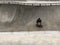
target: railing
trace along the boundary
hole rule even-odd
[[[0,4],[17,4],[24,5],[28,5],[39,6],[39,5],[43,6],[54,5],[60,5],[60,1],[0,1]]]

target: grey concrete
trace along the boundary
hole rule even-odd
[[[30,1],[60,1],[60,0],[29,0]],[[27,1],[28,1],[28,0],[27,0]]]
[[[15,7],[12,5],[1,5],[0,8],[0,23],[11,22],[12,21],[14,16],[16,12],[16,7],[17,9],[16,5]]]
[[[34,31],[38,30],[41,31],[39,30],[43,31],[44,30],[49,30],[47,31],[52,30],[57,30],[55,31],[60,30],[60,6],[38,6],[40,7],[36,6],[36,7],[31,6],[27,6],[15,5],[1,5],[0,8],[0,31],[32,31],[36,30]],[[36,21],[38,17],[39,19],[39,16],[42,20],[42,22],[43,28],[40,28],[36,27]]]
[[[25,0],[0,0],[1,1],[27,1]]]
[[[35,32],[0,32],[0,45],[60,45],[60,31],[37,31]]]
[[[1,1],[60,1],[60,0],[0,0]]]

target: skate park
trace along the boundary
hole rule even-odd
[[[48,30],[48,31],[51,30],[60,30],[60,24],[59,26],[60,22],[60,6],[30,6],[16,5],[9,5],[5,4],[7,5],[0,5],[0,28],[1,30],[0,31],[39,31]],[[40,28],[36,27],[36,21],[38,17],[39,19],[39,16],[42,20],[42,22],[43,28]],[[5,29],[6,29],[7,30],[5,30]]]
[[[25,5],[13,4],[0,4],[0,31],[6,32],[5,31],[9,32],[9,31],[13,32],[14,31],[59,31],[60,29],[60,5],[56,5],[42,6],[35,6],[31,5],[33,6],[29,5]],[[36,27],[36,20],[39,18],[41,18],[42,22],[43,28]]]
[[[31,5],[33,6],[29,5],[30,6],[26,5],[12,4],[13,5],[9,4],[0,4],[0,45],[38,45],[42,44],[43,45],[60,45],[60,5],[56,5],[42,6],[35,6]],[[39,18],[41,18],[42,22],[43,28],[36,27],[36,20]],[[25,32],[26,31],[28,32]]]

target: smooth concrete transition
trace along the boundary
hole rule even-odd
[[[46,31],[47,30],[48,31],[53,30],[51,31],[56,30],[56,31],[60,30],[60,6],[37,6],[33,7],[35,6],[31,6],[17,5],[12,5],[8,4],[10,5],[0,5],[0,31]],[[36,27],[36,21],[39,17],[43,20],[42,21],[43,28],[40,28]]]

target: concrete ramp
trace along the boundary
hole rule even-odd
[[[48,30],[48,31],[51,30],[57,30],[55,31],[60,30],[60,6],[34,6],[36,7],[32,6],[28,6],[16,5],[1,5],[0,8],[0,28],[1,30],[0,31],[40,31],[41,29],[41,31],[45,30],[43,31]],[[36,27],[36,21],[39,17],[43,20],[42,21],[43,28],[40,28]]]
[[[16,6],[10,5],[1,5],[0,8],[0,23],[8,23],[6,22],[10,23],[11,23],[11,22],[13,19],[15,15],[17,8]]]

